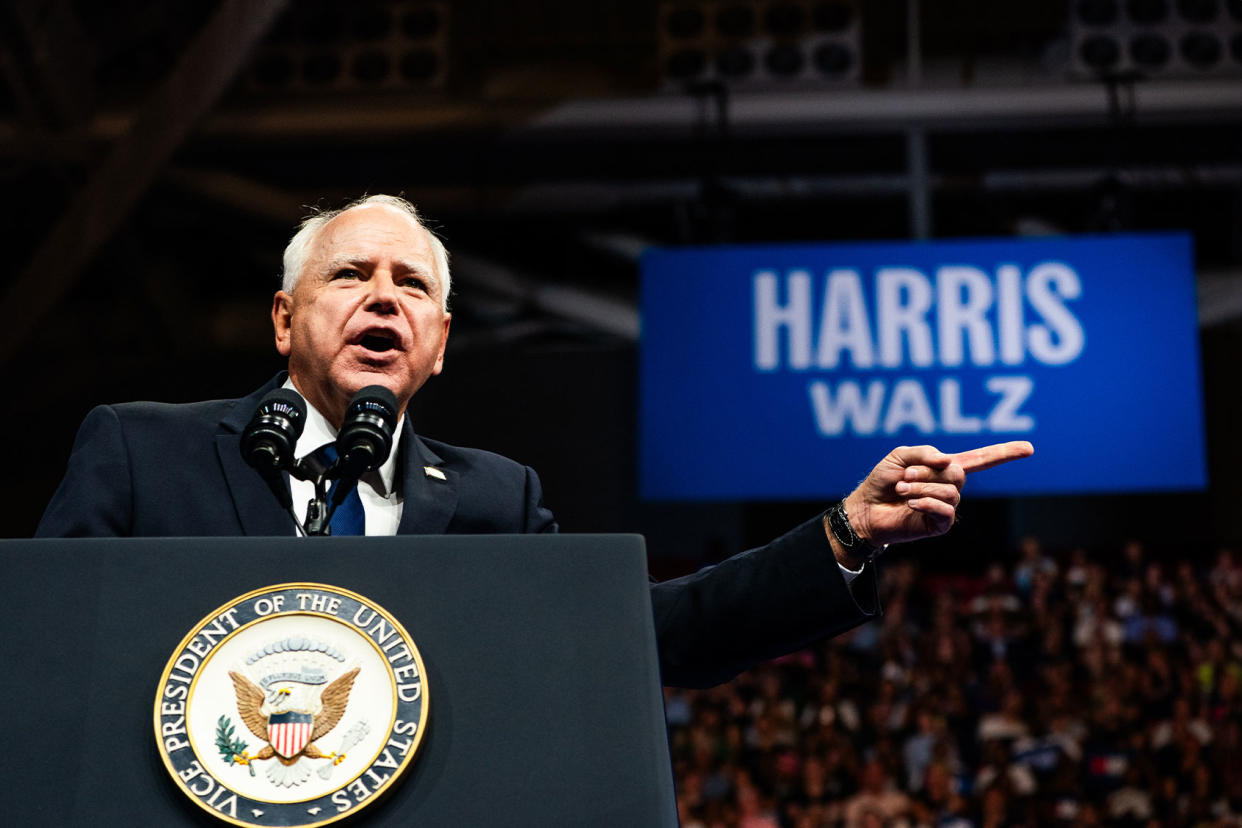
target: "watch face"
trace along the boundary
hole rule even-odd
[[[853,530],[849,523],[848,518],[843,508],[839,504],[830,511],[829,521],[834,534],[839,542],[849,551],[860,545],[862,541]]]
[[[851,555],[856,555],[868,560],[872,559],[883,549],[874,547],[870,542],[862,538],[854,531],[842,504],[839,503],[828,512],[829,525],[834,535],[845,551]]]

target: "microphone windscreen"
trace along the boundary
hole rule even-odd
[[[269,392],[261,401],[256,411],[256,417],[263,415],[271,415],[282,416],[288,419],[294,431],[294,438],[299,437],[304,429],[307,412],[306,402],[300,394],[293,389],[281,388]]]
[[[304,399],[294,390],[281,388],[270,392],[260,401],[251,420],[243,432],[241,443],[241,452],[246,462],[267,476],[289,467],[293,460],[296,443],[305,426],[307,408]]]
[[[359,390],[351,400],[336,442],[340,463],[340,470],[343,477],[355,479],[363,473],[380,467],[389,456],[392,445],[392,436],[396,426],[398,409],[396,398],[390,390],[382,386],[372,385]]]
[[[364,412],[371,413],[395,424],[398,406],[395,396],[388,388],[380,385],[372,385],[363,388],[354,395],[347,409],[346,420],[350,419],[352,415]]]

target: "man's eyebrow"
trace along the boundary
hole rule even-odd
[[[365,257],[345,257],[341,256],[325,261],[322,267],[324,273],[334,273],[343,269],[361,269],[367,267],[371,264]]]
[[[325,273],[334,273],[341,269],[350,268],[371,270],[375,264],[373,260],[364,255],[356,256],[339,256],[326,262],[324,266]],[[439,282],[433,269],[422,263],[412,260],[398,259],[393,261],[394,270],[399,273],[416,275],[433,280],[438,286]]]
[[[394,260],[394,266],[397,271],[413,274],[433,279],[435,279],[435,274],[434,269],[429,267],[422,263],[403,259]]]

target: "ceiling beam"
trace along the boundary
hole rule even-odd
[[[9,360],[46,313],[56,305],[100,247],[123,222],[175,149],[219,98],[288,0],[224,0],[190,45],[165,81],[154,91],[126,133],[116,141],[100,165],[55,224],[26,267],[0,300],[0,363]]]
[[[550,284],[484,257],[458,251],[453,256],[455,284],[498,295],[545,314],[581,325],[590,330],[618,337],[631,342],[637,341],[639,333],[639,315],[634,303],[600,293],[566,285]]]
[[[94,103],[94,88],[91,76],[92,44],[67,0],[15,0],[0,15],[4,45],[0,66],[27,122],[59,129],[80,124],[90,117]]]
[[[731,95],[729,127],[737,133],[804,130],[809,133],[902,132],[914,124],[941,130],[990,128],[1013,129],[1032,125],[1106,124],[1109,116],[1109,90],[1104,84],[1083,82],[1001,87],[776,91]],[[698,102],[689,95],[666,95],[640,98],[577,100],[551,107],[522,127],[522,133],[575,134],[603,130],[626,133],[683,132],[699,121]],[[1242,78],[1214,78],[1195,80],[1147,81],[1133,84],[1135,119],[1141,125],[1242,119]]]
[[[226,170],[210,170],[173,168],[164,172],[164,180],[197,196],[209,199],[246,215],[268,221],[283,227],[293,227],[309,212],[305,201],[296,194]]]
[[[685,94],[584,98],[543,104],[531,101],[418,98],[396,93],[344,99],[331,95],[252,101],[213,111],[197,129],[196,140],[206,144],[261,146],[295,141],[407,139],[413,136],[502,132],[510,140],[580,140],[593,137],[636,140],[684,139],[702,125],[701,101]],[[1032,128],[1096,128],[1109,125],[1109,91],[1102,84],[1084,82],[942,88],[840,89],[813,91],[736,92],[730,96],[729,128],[736,135],[815,135],[902,134],[914,124],[941,133],[986,129],[1013,133]],[[1242,121],[1242,77],[1147,81],[1134,84],[1136,126],[1237,124]],[[44,135],[28,135],[12,124],[0,121],[0,158],[44,157],[55,152],[66,156],[76,149],[70,142],[50,147]],[[133,120],[125,111],[99,113],[77,138],[79,144],[107,140],[132,131]]]

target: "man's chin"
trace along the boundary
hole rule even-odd
[[[343,392],[342,396],[351,398],[364,388],[376,385],[383,386],[393,393],[402,408],[416,390],[409,387],[408,376],[397,376],[393,371],[389,370],[366,368],[359,368],[350,371],[339,379],[336,386]]]

